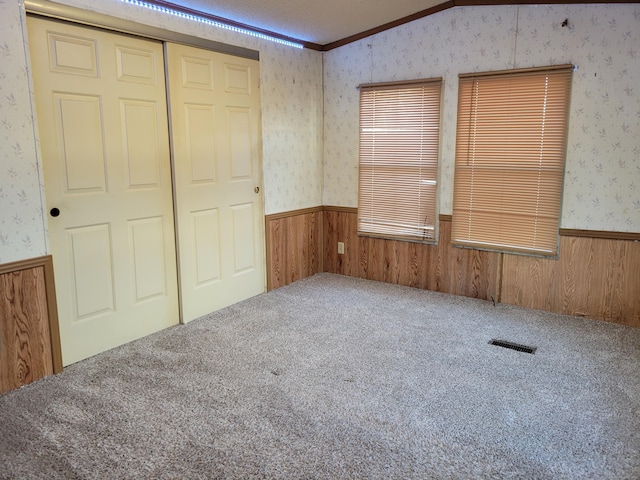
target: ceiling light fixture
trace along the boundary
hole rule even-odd
[[[247,35],[300,49],[305,48],[302,44],[287,40],[275,37],[256,31],[215,20],[202,15],[195,14],[165,6],[139,0],[120,0],[122,2],[138,6],[169,15],[194,21],[215,27]]]

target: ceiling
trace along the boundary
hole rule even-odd
[[[319,50],[328,50],[428,15],[456,6],[461,6],[534,4],[538,5],[549,4],[622,3],[640,3],[640,0],[374,0],[141,0],[147,3],[172,8],[193,14],[202,14],[209,18],[299,43],[308,48]]]
[[[289,0],[170,0],[160,3],[177,5],[285,36],[316,46],[322,46],[343,40],[375,28],[422,12],[445,2],[445,0],[398,0],[392,1],[380,0]]]

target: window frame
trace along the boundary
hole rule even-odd
[[[459,82],[451,244],[458,247],[544,257],[558,257],[570,108],[573,65],[565,65],[464,74],[459,75]],[[532,198],[535,192],[535,206],[526,202]],[[526,182],[527,178],[536,178],[537,184]]]
[[[357,235],[362,236],[430,244],[437,244],[439,231],[440,167],[442,132],[443,80],[439,78],[367,84],[360,84],[359,125],[358,191],[358,212]],[[393,100],[384,96],[380,104],[388,109],[388,116],[375,116],[375,94],[391,96],[395,91],[399,100],[415,101],[417,97],[402,98],[403,94],[422,88],[422,104],[407,104],[405,109],[400,102],[391,106],[384,102]],[[411,113],[421,109],[420,125],[411,124],[408,128],[406,122],[414,120]],[[410,191],[417,191],[418,203],[406,202]],[[378,174],[384,172],[387,183],[376,179],[376,169]],[[405,142],[401,142],[396,138],[405,134]],[[406,133],[410,130],[420,132],[416,134]],[[391,192],[388,197],[383,198],[386,191]],[[389,135],[391,127],[397,131]],[[407,204],[413,207],[403,211]],[[374,131],[379,127],[383,134]],[[419,140],[419,147],[412,143]],[[425,221],[416,220],[424,217]],[[432,121],[437,116],[437,122]]]

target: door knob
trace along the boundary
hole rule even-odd
[[[259,185],[258,187],[257,185],[254,189],[255,194],[256,193],[259,193],[260,189]]]
[[[55,207],[50,210],[50,215],[53,217],[58,217],[60,214],[60,210],[57,208]]]

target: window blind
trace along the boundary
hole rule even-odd
[[[454,183],[452,243],[456,245],[549,256],[557,255],[557,251],[566,144],[572,65],[484,74],[461,75],[459,81],[459,95]]]
[[[437,229],[437,186],[440,126],[441,78],[415,82],[366,85],[360,85],[360,124],[358,234],[416,241],[435,242]]]

